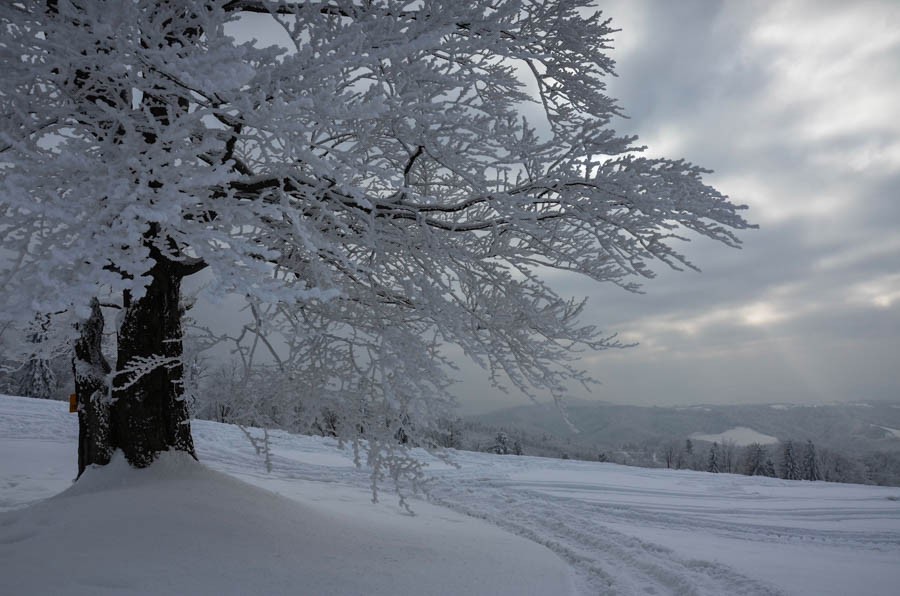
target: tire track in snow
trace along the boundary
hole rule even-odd
[[[900,535],[894,532],[832,530],[800,528],[796,526],[769,524],[751,521],[743,522],[741,518],[752,518],[758,514],[762,519],[783,518],[793,521],[802,520],[810,522],[837,521],[853,518],[895,520],[897,515],[896,511],[854,510],[849,508],[793,509],[788,508],[746,509],[709,508],[707,504],[691,507],[665,507],[657,504],[627,505],[620,502],[610,503],[554,494],[554,488],[564,488],[571,494],[571,489],[556,484],[509,480],[498,480],[495,484],[517,490],[528,490],[570,503],[577,503],[591,511],[592,516],[601,516],[612,522],[622,523],[635,522],[644,526],[695,532],[699,529],[723,537],[745,541],[804,544],[817,543],[846,548],[888,552],[900,551]],[[576,485],[583,492],[593,492],[580,485]],[[758,496],[747,500],[759,500]],[[604,491],[611,492],[605,486]]]
[[[723,594],[753,596],[771,596],[783,594],[779,590],[762,582],[744,576],[721,564],[684,558],[667,548],[616,531],[605,525],[594,507],[577,500],[545,495],[536,491],[495,483],[490,480],[453,478],[439,483],[431,489],[432,500],[457,511],[481,518],[548,547],[570,563],[576,571],[582,592],[586,594],[635,595],[641,594],[684,596],[719,596]]]

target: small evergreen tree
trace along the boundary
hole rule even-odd
[[[719,473],[719,466],[718,461],[719,457],[718,452],[718,443],[715,441],[709,451],[709,454],[707,466],[707,471],[711,473]]]
[[[760,443],[753,443],[746,448],[745,457],[744,474],[750,476],[765,475],[765,461],[766,457],[764,449]]]
[[[762,475],[773,478],[777,477],[774,463],[770,457],[766,457],[764,464],[763,463]]]
[[[811,440],[808,439],[804,453],[802,471],[802,479],[813,481],[821,480],[822,477],[819,468],[815,447]]]
[[[495,438],[495,442],[491,449],[492,452],[499,455],[505,455],[510,453],[510,447],[508,435],[504,432],[498,432]]]
[[[682,466],[686,468],[694,470],[699,469],[699,463],[697,462],[697,458],[694,452],[694,445],[689,437],[685,441],[683,461]]]
[[[16,395],[49,399],[53,396],[58,386],[57,379],[52,367],[51,358],[46,353],[50,316],[38,313],[34,318],[29,326],[27,339],[31,348],[28,358],[15,374],[13,391]]]
[[[796,459],[793,443],[790,439],[784,443],[781,472],[781,478],[791,480],[797,480],[801,479],[801,471]]]

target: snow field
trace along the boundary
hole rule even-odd
[[[745,427],[736,427],[716,434],[692,433],[689,438],[703,441],[723,443],[727,441],[733,442],[736,446],[747,446],[754,443],[758,443],[762,445],[778,443],[778,438],[758,432],[753,429]]]
[[[588,462],[456,452],[459,470],[432,460],[432,502],[414,499],[415,518],[404,514],[387,490],[378,505],[371,504],[367,474],[329,439],[273,433],[273,470],[269,474],[237,427],[195,420],[194,433],[200,459],[211,470],[188,461],[165,460],[148,472],[113,466],[81,481],[63,495],[22,508],[69,487],[74,467],[74,419],[60,403],[0,397],[0,509],[16,509],[0,516],[0,593],[144,594],[156,571],[173,570],[181,593],[254,593],[363,594],[622,594],[734,595],[782,594],[818,596],[895,594],[900,580],[900,488],[805,482],[686,471],[635,468]],[[73,564],[70,537],[91,530],[102,545],[87,555],[113,564],[86,566]],[[10,590],[10,571],[34,590]],[[80,530],[76,518],[94,520]],[[139,556],[121,554],[137,547]],[[173,550],[161,555],[161,543]]]
[[[574,593],[572,570],[548,549],[483,522],[425,502],[416,502],[416,516],[409,516],[389,497],[373,505],[366,489],[322,475],[317,482],[273,474],[267,483],[253,482],[264,475],[257,456],[236,428],[198,421],[199,454],[217,453],[214,466],[234,472],[239,479],[197,463],[183,454],[167,454],[147,470],[132,470],[119,455],[108,467],[89,470],[74,484],[75,417],[67,418],[63,403],[0,397],[0,595],[414,595],[500,594],[541,596]],[[319,467],[341,475],[342,465],[350,462],[333,448],[313,440],[307,454]],[[343,465],[343,471],[358,477],[357,469]]]

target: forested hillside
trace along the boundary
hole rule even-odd
[[[573,430],[554,406],[533,404],[498,411],[457,421],[457,443],[460,448],[498,452],[498,436],[503,435],[512,452],[559,457],[612,461],[631,465],[709,470],[713,460],[720,471],[754,474],[764,472],[766,460],[771,460],[774,475],[790,478],[785,460],[788,441],[799,459],[809,443],[814,447],[819,479],[846,482],[900,485],[900,402],[852,403],[820,405],[788,405],[782,404],[733,406],[649,407],[577,402],[566,407]],[[753,458],[761,458],[761,469],[754,467]]]

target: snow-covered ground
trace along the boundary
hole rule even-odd
[[[193,429],[203,467],[176,457],[166,458],[149,470],[132,471],[120,462],[89,473],[73,487],[76,418],[59,403],[0,396],[0,512],[0,575],[0,594],[623,594],[731,595],[735,594],[896,595],[900,574],[900,488],[781,481],[776,479],[622,467],[608,464],[457,452],[458,470],[434,461],[432,502],[413,500],[416,517],[405,515],[388,492],[377,505],[370,504],[367,475],[329,440],[274,433],[274,468],[270,474],[237,428],[198,420]]]
[[[778,438],[773,436],[767,435],[750,428],[744,427],[736,427],[717,434],[692,433],[689,438],[710,442],[716,442],[723,443],[727,441],[733,443],[738,446],[747,446],[757,442],[762,445],[778,443]]]
[[[879,427],[891,435],[896,438],[900,438],[900,429],[896,429],[889,427],[883,426],[879,426]]]

